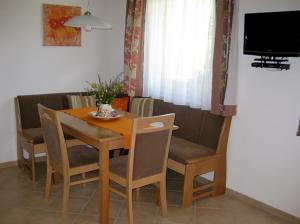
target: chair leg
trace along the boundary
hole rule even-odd
[[[166,180],[162,180],[164,181],[160,181],[159,185],[159,189],[160,195],[159,193],[160,198],[160,202],[161,212],[162,216],[166,216],[167,214],[167,208],[166,191]]]
[[[36,166],[35,162],[35,158],[34,147],[33,145],[30,147],[29,158],[31,173],[31,178],[33,182],[34,184],[36,179],[35,164]]]
[[[119,157],[120,155],[121,150],[119,149],[115,149],[113,152],[113,157]]]
[[[86,173],[82,173],[82,175],[81,175],[83,180],[87,179],[86,178]],[[83,183],[82,186],[85,187],[86,187],[86,183]]]
[[[17,151],[18,163],[18,167],[22,169],[24,169],[23,165],[24,163],[24,156],[23,147],[21,141],[22,141],[20,135],[19,137],[19,133],[17,136]]]
[[[67,212],[68,208],[69,197],[70,185],[70,176],[68,175],[64,175],[63,191],[63,214],[65,214]]]
[[[24,171],[27,169],[25,168],[29,166],[27,165],[28,163],[27,164],[28,159],[27,161],[24,156],[24,152],[23,152],[20,162],[20,168]]]
[[[160,188],[159,184],[156,185],[155,194],[155,202],[157,206],[161,206],[161,202],[160,191],[159,187]]]
[[[220,195],[225,194],[226,188],[226,157],[224,156],[220,158],[218,162],[218,166],[214,173],[214,181],[213,196],[217,196]]]
[[[132,190],[131,188],[127,188],[127,202],[128,218],[128,224],[133,224],[133,207],[132,200],[133,202],[132,197]]]
[[[137,188],[133,191],[135,191],[136,200],[139,200],[140,198],[140,188]]]
[[[46,180],[45,189],[44,198],[47,200],[49,196],[51,186],[52,178],[52,168],[50,164],[48,157],[47,159],[47,167]]]
[[[192,205],[193,187],[194,178],[193,169],[191,166],[187,165],[186,168],[184,178],[183,199],[182,197],[182,207],[185,208],[189,207]]]

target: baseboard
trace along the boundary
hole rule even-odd
[[[10,161],[8,162],[0,163],[0,169],[3,168],[13,167],[17,166],[17,161]]]
[[[293,224],[300,224],[300,218],[297,217],[280,210],[264,203],[256,200],[238,192],[227,188],[226,193],[226,195],[244,202],[245,203],[262,210],[273,215],[281,218]]]

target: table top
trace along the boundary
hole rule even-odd
[[[80,135],[81,140],[82,140],[86,143],[94,147],[99,149],[104,143],[108,143],[109,145],[109,150],[120,148],[123,146],[123,140],[124,142],[123,136],[115,132],[105,128],[98,127],[94,125],[88,123],[80,119],[73,116],[67,114],[63,112],[59,111],[58,113],[64,132],[77,137],[77,139]]]
[[[63,130],[69,134],[74,136],[78,138],[78,137],[86,143],[96,148],[100,149],[103,143],[109,143],[109,150],[117,149],[124,147],[124,137],[120,134],[107,128],[96,126],[92,123],[86,121],[80,118],[71,115],[62,111],[59,111],[59,117],[62,124]],[[118,111],[118,113],[127,118],[132,119],[136,117],[128,112],[122,111]],[[172,130],[176,130],[180,127],[174,125]]]

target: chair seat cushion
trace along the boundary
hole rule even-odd
[[[111,172],[121,177],[126,178],[127,172],[127,167],[128,155],[124,155],[126,156],[113,157],[115,158],[110,159],[109,164],[110,168],[110,172]]]
[[[70,168],[86,165],[99,162],[99,154],[98,150],[88,146],[84,145],[77,145],[68,148],[68,153]]]
[[[215,150],[212,149],[205,146],[200,145],[174,136],[172,136],[170,147],[169,158],[174,160],[180,163],[187,164],[189,160],[193,159],[197,159],[206,156],[210,156],[215,155]]]

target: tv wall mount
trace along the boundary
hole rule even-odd
[[[253,63],[251,65],[252,67],[261,68],[271,68],[279,70],[289,70],[290,68],[290,64],[286,63],[288,62],[288,58],[286,57],[267,56],[266,56],[262,56],[259,58],[255,58]]]

